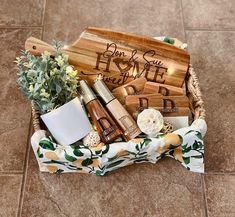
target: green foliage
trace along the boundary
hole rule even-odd
[[[66,103],[73,99],[77,94],[77,88],[78,84],[77,79],[77,72],[68,62],[68,56],[60,52],[60,46],[61,46],[59,42],[54,42],[55,52],[52,57],[52,54],[46,51],[40,56],[34,56],[27,51],[22,51],[21,56],[16,58],[16,62],[18,69],[18,78],[17,82],[25,96],[30,100],[33,100],[37,109],[42,114],[46,113],[61,106]]]

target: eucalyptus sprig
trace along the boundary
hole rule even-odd
[[[78,84],[77,77],[77,72],[68,62],[68,56],[60,52],[61,43],[57,42],[54,42],[53,45],[55,49],[55,53],[51,54],[52,53],[46,51],[40,56],[36,56],[32,55],[29,51],[22,51],[21,56],[17,57],[15,62],[16,62],[18,70],[18,78],[17,82],[25,96],[30,100],[33,100],[37,110],[42,114],[46,113],[61,106],[66,103],[73,99],[77,94],[77,88]]]

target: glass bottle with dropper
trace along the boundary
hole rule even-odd
[[[102,141],[105,143],[110,143],[112,142],[122,135],[122,133],[118,126],[110,116],[105,109],[101,104],[94,93],[85,80],[81,80],[80,83],[80,92],[81,94],[87,110],[89,114],[90,115],[94,125],[95,125],[96,129],[100,136]]]
[[[126,141],[128,141],[138,136],[141,132],[133,118],[131,116],[122,105],[112,94],[106,85],[103,80],[98,78],[94,82],[93,86],[95,90],[100,96],[103,100],[106,106],[106,107],[112,115],[113,117],[121,128],[124,135],[123,136]]]

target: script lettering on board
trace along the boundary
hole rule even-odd
[[[167,69],[164,65],[162,61],[154,58],[157,54],[154,50],[149,50],[145,52],[140,56],[137,56],[137,49],[132,49],[130,57],[123,51],[118,50],[118,46],[114,43],[107,43],[106,48],[104,52],[96,52],[97,58],[93,69],[97,70],[97,72],[93,73],[85,72],[81,72],[82,74],[87,76],[92,75],[102,76],[105,82],[118,85],[122,85],[126,82],[128,78],[136,79],[140,77],[145,77],[149,81],[156,82],[164,84],[165,83],[165,79],[164,75],[167,73]],[[119,73],[118,76],[115,72],[115,77],[110,71],[111,64],[114,64]],[[141,62],[144,62],[144,65],[141,69],[138,61],[140,57],[142,58]]]

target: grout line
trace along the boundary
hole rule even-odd
[[[183,12],[183,8],[182,7],[182,11],[183,25],[184,31],[193,31],[210,32],[234,32],[235,30],[235,29],[223,29],[225,30],[219,29],[215,29],[199,28],[185,28]],[[44,30],[44,22],[45,12],[44,10],[43,19],[43,24],[41,25],[37,25],[21,26],[8,26],[0,25],[0,29],[26,29],[39,28],[43,28]],[[46,3],[46,0],[45,1]]]
[[[228,30],[224,29],[226,30],[216,29],[208,29],[204,28],[206,29],[201,28],[203,29],[197,28],[186,28],[185,31],[193,31],[208,32],[234,32],[235,30],[235,29],[226,29]]]
[[[182,20],[184,35],[184,42],[186,42],[187,44],[186,33],[185,25],[184,14],[183,5],[182,0],[180,1],[181,13],[182,19],[180,20]]]
[[[23,173],[23,171],[16,171],[12,170],[14,171],[0,171],[0,176],[7,175],[22,175]]]
[[[23,175],[23,172],[2,172],[1,170],[0,175],[1,176],[19,176]]]
[[[46,0],[44,0],[43,3],[43,8],[41,12],[41,24],[43,27],[44,16],[45,8]]]
[[[42,25],[36,26],[1,26],[0,24],[0,29],[25,29],[38,28],[42,28]]]
[[[202,189],[203,193],[204,204],[205,212],[206,217],[210,216],[208,214],[208,207],[206,195],[206,189],[205,185],[204,174],[201,174]]]
[[[30,120],[28,133],[27,142],[25,158],[24,163],[24,172],[23,174],[21,187],[20,196],[18,204],[18,209],[17,216],[20,217],[21,215],[23,203],[25,187],[26,183],[27,170],[28,166],[29,156],[30,146],[31,148],[30,143],[30,139],[32,131],[32,116],[31,114]]]
[[[45,17],[46,6],[47,0],[45,0],[44,3],[44,7],[42,17],[42,29],[41,38],[43,41],[44,32],[44,27],[45,29],[44,25]]]
[[[235,174],[234,172],[206,172],[203,174],[208,175],[230,175],[234,176]]]

